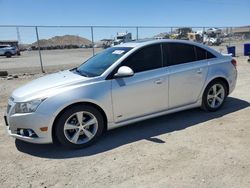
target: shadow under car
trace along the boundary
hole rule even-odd
[[[151,119],[132,124],[109,131],[106,132],[99,141],[95,143],[91,146],[80,150],[72,150],[62,147],[58,146],[58,144],[33,144],[24,142],[16,139],[15,143],[17,149],[21,152],[29,154],[35,156],[43,158],[50,158],[59,159],[81,157],[94,155],[100,153],[140,140],[145,139],[157,143],[162,144],[166,143],[164,141],[154,137],[164,134],[176,131],[182,130],[200,123],[208,121],[212,119],[221,117],[223,116],[243,109],[249,107],[249,102],[239,99],[231,97],[228,97],[225,102],[221,109],[215,112],[205,112],[197,108],[166,115]]]

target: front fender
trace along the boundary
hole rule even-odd
[[[86,102],[94,104],[100,107],[104,112],[106,114],[108,123],[113,121],[112,103],[111,96],[111,82],[106,80],[97,83],[75,87],[63,92],[60,92],[53,96],[48,97],[46,100],[41,103],[37,110],[37,113],[46,114],[49,118],[50,116],[50,128],[51,130],[55,119],[60,112],[67,107],[73,104]]]

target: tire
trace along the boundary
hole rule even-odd
[[[6,58],[9,58],[13,55],[9,52],[6,52],[5,54]]]
[[[204,109],[206,111],[212,112],[216,111],[222,107],[227,96],[227,88],[224,82],[220,80],[215,80],[208,84],[203,94],[202,101],[202,109]]]
[[[55,135],[60,144],[69,148],[76,149],[80,149],[89,146],[96,141],[97,141],[103,132],[104,128],[104,119],[101,113],[95,108],[89,105],[75,105],[77,106],[73,106],[70,108],[65,110],[60,116],[56,122],[55,126]],[[80,126],[79,119],[82,118],[82,123]],[[87,126],[86,127],[88,121],[89,125]]]

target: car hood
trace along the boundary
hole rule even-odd
[[[71,86],[80,82],[84,82],[91,79],[91,78],[84,77],[80,75],[76,74],[71,71],[67,70],[68,71],[64,71],[47,75],[32,81],[25,85],[17,89],[12,93],[12,97],[14,98],[15,102],[21,102],[31,100],[29,99],[41,98],[55,94],[59,91],[57,90],[61,90],[67,86]]]

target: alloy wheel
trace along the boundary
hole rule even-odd
[[[217,108],[222,105],[223,102],[225,97],[225,91],[224,87],[220,84],[219,83],[215,84],[209,89],[207,97],[207,101],[208,105],[212,108]]]
[[[92,113],[84,111],[80,111],[73,114],[67,119],[64,125],[64,134],[68,141],[69,141],[74,144],[83,144],[88,142],[96,135],[98,128],[98,122],[96,118]]]

